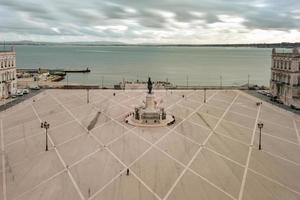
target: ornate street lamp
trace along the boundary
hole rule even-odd
[[[204,88],[204,103],[206,103],[206,88]]]
[[[261,150],[261,129],[263,128],[264,124],[261,122],[260,121],[257,125],[260,130],[259,137],[259,150]]]
[[[89,89],[87,89],[87,104],[89,104]]]
[[[46,146],[45,150],[48,151],[48,131],[46,131],[50,128],[50,124],[45,121],[43,122],[41,122],[41,128],[44,128],[46,132]]]

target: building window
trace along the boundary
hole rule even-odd
[[[288,64],[289,65],[288,69],[291,70],[291,61],[289,61]]]
[[[284,61],[284,69],[287,69],[287,61]]]

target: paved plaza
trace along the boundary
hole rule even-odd
[[[115,90],[89,90],[89,103],[87,103],[87,90],[46,90],[21,103],[1,112],[0,200],[12,200],[16,199],[29,200],[141,200],[293,200],[300,200],[300,116],[281,109],[265,102],[260,105],[255,104],[259,100],[241,91],[224,91],[210,90],[206,92],[207,100],[204,104],[204,91],[189,90],[183,91],[154,91],[157,98],[161,100],[168,113],[175,116],[176,122],[170,126],[155,128],[134,127],[124,122],[124,117],[145,100],[146,91],[138,90],[121,91]],[[41,121],[46,121],[50,124],[49,135],[49,151],[45,151],[45,130],[41,128]],[[257,122],[263,122],[262,137],[262,150],[258,150],[259,129],[257,127]]]

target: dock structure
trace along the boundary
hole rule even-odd
[[[80,70],[64,70],[65,73],[88,73],[92,71],[88,68],[82,70],[78,69]]]
[[[58,69],[36,68],[31,68],[17,69],[17,72],[20,73],[45,73],[56,74],[56,75],[60,74],[73,73],[88,73],[92,71],[87,67],[86,69]]]

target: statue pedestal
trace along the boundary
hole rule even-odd
[[[155,95],[153,94],[149,94],[146,96],[145,109],[148,110],[155,110],[156,105],[155,104]]]
[[[128,123],[135,126],[152,127],[156,127],[169,125],[174,123],[175,122],[175,118],[173,116],[166,114],[164,108],[160,107],[157,106],[157,102],[155,100],[155,96],[152,92],[152,94],[147,94],[146,99],[145,105],[143,106],[135,107],[134,113],[128,116],[125,120]]]

